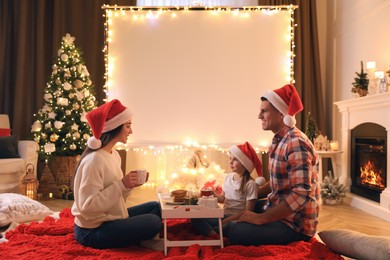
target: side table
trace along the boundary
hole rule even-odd
[[[341,153],[343,152],[339,150],[337,151],[316,151],[317,156],[318,154],[319,161],[318,170],[318,174],[320,182],[322,182],[323,178],[322,165],[323,167],[322,160],[325,158],[330,158],[331,160],[333,171],[333,176],[336,177],[338,176],[336,172],[336,155]]]
[[[164,222],[164,255],[167,256],[167,247],[184,246],[189,246],[195,244],[204,245],[219,246],[223,249],[223,240],[222,223],[222,219],[224,215],[224,210],[219,206],[216,208],[211,208],[200,205],[172,205],[167,203],[168,200],[171,199],[170,194],[164,193],[158,193],[158,198],[160,203],[163,222]],[[168,240],[167,235],[167,219],[176,219],[178,218],[218,218],[219,226],[219,240],[195,240],[173,241]]]

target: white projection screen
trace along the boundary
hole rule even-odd
[[[191,142],[222,145],[238,144],[247,141],[258,147],[265,146],[271,142],[272,133],[261,130],[261,123],[258,117],[261,94],[268,89],[276,89],[290,82],[292,64],[291,57],[291,10],[281,10],[277,12],[267,12],[256,10],[223,11],[201,10],[121,10],[118,6],[116,10],[106,9],[107,21],[107,100],[118,98],[133,111],[133,134],[128,138],[131,145],[181,144]]]

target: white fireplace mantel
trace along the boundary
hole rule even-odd
[[[335,103],[342,115],[342,126],[341,130],[342,134],[341,139],[341,148],[344,152],[342,154],[342,167],[340,181],[345,184],[348,189],[351,185],[350,169],[351,151],[351,130],[357,126],[364,123],[374,123],[380,125],[386,129],[387,133],[387,140],[390,141],[390,92],[383,93],[336,102]],[[380,204],[363,198],[359,196],[351,196],[351,205],[361,209],[384,219],[390,222],[390,146],[387,144],[387,152],[386,175],[387,173],[386,189],[380,194]]]

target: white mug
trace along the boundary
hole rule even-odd
[[[136,171],[138,175],[138,184],[144,184],[146,182],[147,174],[147,170],[145,169],[140,169],[136,170]]]

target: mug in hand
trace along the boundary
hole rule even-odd
[[[138,169],[137,171],[136,169],[138,176],[138,184],[144,184],[146,182],[147,174],[147,170],[143,169]]]

